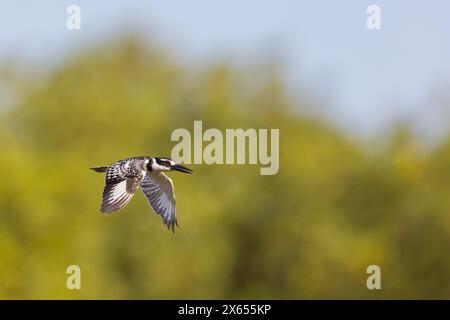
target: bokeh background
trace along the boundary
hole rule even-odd
[[[208,1],[117,1],[113,3],[81,1],[1,2],[0,14],[0,299],[53,299],[292,298],[450,298],[450,89],[449,3],[444,1],[378,1],[382,14],[382,30],[370,31],[366,27],[368,1],[349,1],[346,5],[331,1],[228,1],[219,3]],[[174,143],[169,138],[175,128],[192,128],[194,120],[202,120],[204,128],[280,128],[280,170],[276,176],[259,176],[259,165],[192,165],[195,175],[171,174],[176,188],[180,228],[174,235],[167,231],[139,192],[123,212],[103,217],[99,212],[103,177],[88,170],[91,165],[103,165],[132,155],[169,156]],[[66,28],[66,7],[72,3],[81,6],[82,30],[71,31]],[[366,286],[366,267],[373,264],[382,267],[382,290],[369,291]],[[81,267],[82,290],[66,289],[66,268],[73,263]]]

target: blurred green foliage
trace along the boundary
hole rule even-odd
[[[245,69],[226,62],[202,67],[183,65],[163,50],[146,46],[133,39],[122,40],[86,52],[60,66],[47,79],[33,80],[21,87],[13,105],[2,106],[0,116],[0,218],[0,298],[106,298],[450,298],[450,139],[430,152],[423,149],[405,129],[397,128],[385,144],[362,145],[316,117],[298,115],[306,106],[290,97],[276,68],[269,66],[254,77]],[[204,128],[280,128],[280,172],[274,176],[259,176],[259,166],[241,165],[192,165],[194,175],[171,174],[176,187],[180,228],[174,235],[168,232],[139,192],[121,213],[104,216],[98,213],[104,177],[88,170],[89,166],[106,164],[133,155],[169,156],[174,143],[170,141],[170,133],[177,128],[192,128],[193,120],[203,120]],[[369,291],[366,287],[366,267],[372,264],[380,265],[382,272],[382,291]],[[74,263],[81,267],[82,290],[66,289],[66,267]]]

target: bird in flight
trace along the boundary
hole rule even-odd
[[[117,211],[125,207],[135,194],[136,190],[140,187],[150,205],[157,214],[161,216],[165,225],[174,232],[176,226],[178,227],[176,215],[174,189],[172,180],[162,172],[167,171],[178,171],[186,173],[192,173],[192,170],[178,164],[168,158],[156,157],[133,157],[118,161],[108,166],[101,166],[90,168],[96,172],[106,172],[105,183],[100,211],[106,214]]]

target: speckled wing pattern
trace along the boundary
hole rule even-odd
[[[101,208],[101,212],[105,213],[109,213],[117,211],[123,208],[131,200],[140,184],[145,176],[144,164],[146,160],[143,158],[130,158],[115,163],[109,166],[106,172],[106,178],[105,180],[106,184],[103,192],[103,196]]]
[[[163,173],[159,172],[153,172],[147,174],[141,183],[141,188],[150,205],[157,214],[160,215],[168,229],[174,231],[175,225],[178,226],[176,216],[176,210],[175,208],[176,204],[172,180]]]

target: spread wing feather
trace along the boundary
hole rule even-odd
[[[110,213],[122,209],[131,200],[145,175],[143,172],[133,172],[133,175],[125,173],[118,165],[109,167],[106,174],[106,184],[103,192],[103,196],[101,208],[101,212],[106,213]]]
[[[155,172],[147,174],[140,184],[142,191],[146,197],[150,205],[157,214],[161,216],[165,225],[174,232],[175,226],[178,226],[176,216],[176,204],[172,180],[163,173]]]

